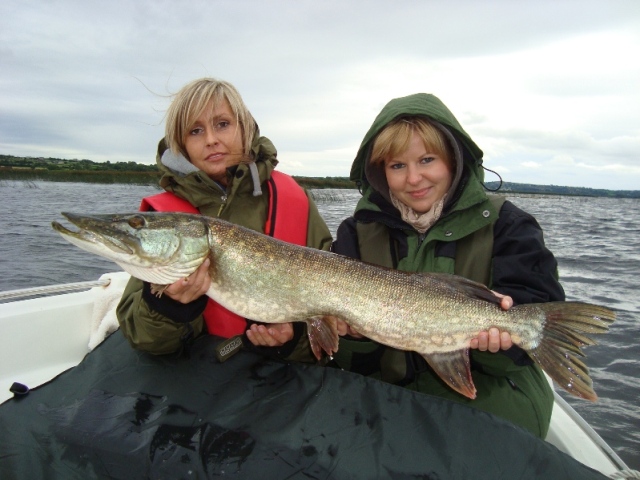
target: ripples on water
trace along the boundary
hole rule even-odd
[[[603,304],[616,310],[617,318],[609,333],[598,337],[599,345],[586,348],[587,360],[599,399],[596,403],[585,402],[560,392],[566,400],[582,415],[631,467],[640,469],[640,405],[638,399],[640,395],[640,346],[638,342],[640,302],[637,292],[640,267],[640,201],[635,199],[623,199],[571,197],[513,196],[510,200],[536,217],[544,230],[546,243],[558,259],[560,277],[568,299]]]
[[[598,338],[600,344],[585,350],[599,400],[593,404],[561,393],[632,468],[640,469],[640,408],[638,401],[640,394],[640,347],[637,342],[640,307],[637,291],[640,268],[640,201],[631,199],[512,195],[509,200],[535,216],[544,230],[546,243],[558,258],[560,275],[568,299],[602,304],[615,308],[618,317],[610,332]],[[141,197],[159,192],[157,188],[148,186],[69,183],[0,181],[1,228],[0,257],[2,272],[0,291],[53,284],[97,279],[102,273],[120,269],[115,264],[85,252],[63,240],[50,226],[51,221],[62,219],[60,211],[80,213],[123,213],[137,211]],[[312,194],[333,235],[342,219],[351,214],[360,195],[354,190],[317,190]]]
[[[6,290],[97,279],[102,273],[121,269],[113,263],[82,251],[65,240],[51,228],[51,222],[64,220],[59,212],[65,211],[79,213],[111,213],[137,210],[142,196],[157,193],[158,189],[152,186],[88,184],[78,183],[0,181],[0,199],[2,223],[0,249],[3,277],[0,281],[0,290]]]

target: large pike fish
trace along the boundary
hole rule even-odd
[[[209,257],[211,282],[207,295],[236,314],[259,322],[274,323],[307,321],[309,338],[315,356],[332,355],[338,348],[336,318],[342,319],[362,334],[378,342],[398,349],[418,352],[451,388],[470,398],[476,395],[469,367],[469,343],[478,333],[494,326],[510,333],[513,341],[526,351],[560,385],[574,395],[594,401],[596,397],[586,365],[580,360],[582,346],[595,344],[586,334],[606,332],[616,314],[607,308],[578,302],[560,302],[520,305],[503,312],[496,296],[484,286],[454,275],[413,273],[383,268],[327,252],[289,244],[234,224],[204,216],[178,213],[145,213],[83,216],[69,213],[62,214],[79,229],[73,232],[55,221],[52,227],[69,241],[81,248],[112,260],[133,276],[157,286],[168,285],[191,274]]]

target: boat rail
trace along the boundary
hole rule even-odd
[[[561,408],[579,427],[591,440],[609,459],[621,472],[628,472],[636,476],[639,473],[630,469],[626,464],[602,438],[569,404],[558,392],[554,391],[555,403],[554,408]],[[640,478],[640,476],[615,477],[610,478]]]
[[[54,285],[12,290],[0,292],[0,302],[19,300],[36,296],[43,296],[63,293],[67,293],[75,291],[86,290],[96,287],[105,287],[109,286],[111,282],[111,278],[103,278],[93,281],[87,281],[63,284],[58,284]]]

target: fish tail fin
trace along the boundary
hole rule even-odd
[[[338,350],[339,337],[337,327],[337,317],[325,315],[327,316],[318,315],[306,319],[308,330],[308,336],[313,353],[317,360],[322,359],[322,352],[326,353],[331,358]]]
[[[546,319],[543,329],[542,339],[536,348],[527,353],[563,388],[573,395],[592,401],[597,400],[597,396],[592,387],[592,383],[587,366],[579,357],[585,357],[580,347],[597,343],[584,334],[598,334],[608,332],[608,327],[615,319],[615,312],[607,308],[595,305],[578,302],[552,302],[535,305],[544,311]]]

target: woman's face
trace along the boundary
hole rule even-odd
[[[231,166],[240,163],[243,155],[241,129],[227,101],[223,100],[216,106],[212,103],[204,110],[189,129],[185,141],[185,146],[190,162],[213,179],[226,185],[226,169]]]
[[[395,157],[386,159],[384,164],[386,177],[390,190],[396,198],[418,213],[425,213],[447,193],[452,183],[452,173],[446,161],[438,155],[427,150],[423,140],[417,133],[413,132],[408,149],[403,153]]]

